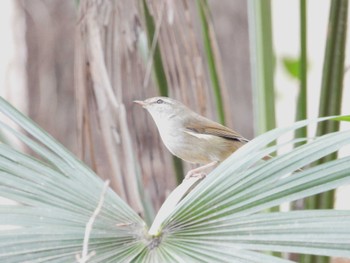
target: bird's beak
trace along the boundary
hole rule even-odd
[[[145,105],[147,104],[143,101],[136,100],[134,101],[133,102],[142,106],[143,107],[147,106]]]

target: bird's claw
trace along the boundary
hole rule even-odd
[[[206,174],[201,172],[198,173],[189,171],[186,175],[185,178],[185,180],[187,180],[191,178],[195,178],[204,179],[206,176]]]

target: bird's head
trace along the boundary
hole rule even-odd
[[[142,101],[137,101],[139,100],[133,101],[136,103],[140,105],[147,110],[152,116],[155,120],[164,119],[169,119],[175,116],[179,116],[184,111],[188,108],[181,103],[173,99],[166,97],[153,97]]]

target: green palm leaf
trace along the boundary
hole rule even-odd
[[[37,154],[30,156],[5,144],[0,144],[0,195],[18,202],[18,205],[0,205],[0,225],[7,225],[6,229],[0,231],[0,262],[74,262],[82,252],[87,223],[98,205],[102,207],[92,225],[88,249],[95,252],[88,262],[279,262],[291,262],[287,260],[257,252],[269,250],[346,257],[350,257],[350,211],[319,210],[266,213],[265,209],[332,189],[350,182],[350,157],[345,157],[299,171],[304,167],[350,143],[350,131],[336,132],[319,137],[286,153],[262,162],[263,157],[278,149],[281,145],[266,147],[283,134],[317,121],[324,121],[331,118],[301,121],[290,127],[275,129],[258,137],[243,147],[219,166],[182,199],[177,206],[153,226],[156,231],[156,235],[150,235],[144,222],[133,210],[110,189],[105,192],[103,203],[101,197],[105,183],[56,141],[6,102],[0,98],[0,110],[27,131],[29,136],[14,130],[2,122],[1,127],[21,140]]]

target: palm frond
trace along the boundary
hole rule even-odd
[[[89,237],[88,249],[96,253],[88,262],[262,262],[292,262],[258,252],[269,250],[274,251],[304,253],[343,257],[350,257],[350,211],[319,210],[266,213],[266,209],[277,205],[320,193],[350,183],[350,157],[345,157],[299,171],[304,167],[350,143],[350,131],[336,132],[319,137],[286,153],[262,162],[263,157],[278,149],[281,145],[265,147],[282,135],[314,122],[329,120],[333,116],[319,119],[302,121],[286,128],[275,129],[258,137],[240,149],[210,174],[179,202],[156,226],[156,235],[149,234],[145,223],[135,212],[110,189],[106,191],[101,209],[93,223]],[[0,99],[0,110],[26,130],[30,136],[14,130],[2,122],[1,127],[19,138],[38,155],[31,156],[4,144],[0,144],[0,190],[1,196],[17,201],[18,205],[0,206],[0,225],[12,225],[6,230],[1,230],[0,241],[0,261],[5,262],[73,262],[82,251],[87,224],[101,200],[104,182],[50,136],[2,99]]]
[[[72,261],[81,253],[86,224],[99,201],[99,194],[103,186],[103,181],[96,176],[92,171],[78,160],[50,136],[21,114],[2,99],[0,99],[0,110],[27,131],[34,139],[16,131],[2,122],[1,125],[20,139],[42,158],[42,160],[24,154],[4,144],[0,144],[0,156],[1,176],[0,191],[2,196],[18,202],[19,206],[2,206],[0,210],[0,224],[17,226],[16,229],[2,231],[0,237],[0,260],[8,262],[21,262],[29,260],[33,262],[63,262]],[[121,254],[127,246],[129,250],[144,248],[143,242],[138,241],[143,232],[144,226],[143,220],[110,189],[106,194],[102,209],[94,224],[92,233],[90,237],[89,248],[97,253],[94,260],[111,257],[122,260],[131,256]],[[111,254],[110,249],[113,249],[118,256]]]

